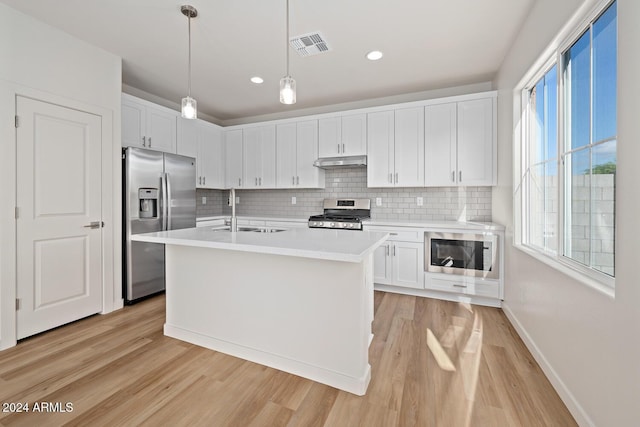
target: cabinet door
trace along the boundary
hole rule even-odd
[[[176,154],[197,158],[198,156],[198,139],[199,121],[180,118],[178,120],[178,132],[177,147]],[[198,175],[200,175],[200,171],[198,171]]]
[[[296,159],[297,155],[296,150],[297,128],[296,123],[278,124],[276,130],[276,163],[277,167],[276,178],[276,186],[279,188],[291,188],[295,186],[296,180]]]
[[[394,182],[395,186],[406,187],[419,187],[424,186],[424,110],[422,106],[417,108],[401,109],[395,111],[394,166]]]
[[[121,108],[122,121],[121,125],[122,135],[122,146],[125,147],[127,146],[145,148],[146,147],[145,122],[145,115],[146,111],[144,105],[133,102],[127,98],[123,98]]]
[[[234,130],[226,131],[224,136],[225,166],[225,187],[230,188],[243,188],[243,129],[236,129]]]
[[[392,283],[392,273],[391,275],[392,268],[390,252],[391,250],[391,242],[386,242],[385,244],[378,247],[374,252],[373,258],[374,268],[374,283],[391,285]]]
[[[296,180],[296,187],[309,188],[325,188],[325,170],[313,166],[313,162],[318,158],[318,122],[315,120],[297,122],[297,132],[296,163],[297,167]]]
[[[243,130],[244,160],[244,188],[275,188],[276,184],[276,149],[275,126],[263,126],[248,128]]]
[[[495,185],[497,176],[494,172],[494,161],[496,148],[494,142],[495,138],[493,126],[494,120],[494,114],[493,99],[488,98],[468,101],[458,102],[457,109],[457,153],[458,185],[470,186]]]
[[[424,261],[423,257],[424,251],[424,244],[413,242],[402,242],[396,241],[392,243],[393,277],[392,284],[398,286],[422,289],[424,285],[423,279],[424,275],[423,266]]]
[[[394,157],[394,111],[382,111],[384,112],[369,113],[367,119],[367,141],[368,149],[367,182],[367,187],[393,187],[395,178],[393,173]]]
[[[177,112],[174,112],[158,108],[147,106],[146,124],[147,128],[147,148],[170,153],[176,153],[177,127]]]
[[[341,117],[331,117],[318,120],[318,125],[319,157],[323,158],[328,157],[336,157],[341,155],[342,147],[342,121]]]
[[[197,161],[199,173],[201,180],[200,188],[218,189],[224,188],[224,166],[222,152],[222,129],[216,125],[205,122],[200,122],[200,131],[198,134],[198,154]]]
[[[444,104],[425,106],[425,186],[452,186],[457,184],[456,151],[457,128],[456,121],[456,103],[448,103]]]
[[[341,134],[342,140],[342,147],[341,155],[351,156],[356,155],[367,155],[367,116],[364,114],[355,114],[342,116]]]

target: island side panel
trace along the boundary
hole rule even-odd
[[[166,288],[167,316],[164,334],[183,340],[292,373],[360,395],[366,391],[370,376],[368,356],[373,308],[372,256],[367,256],[362,263],[330,261],[287,256],[172,245],[166,245],[167,284]]]

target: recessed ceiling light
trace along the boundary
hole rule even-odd
[[[255,76],[250,79],[252,83],[257,84],[262,84],[264,81],[261,77],[257,76]]]
[[[366,58],[372,61],[375,61],[380,59],[383,57],[383,53],[381,51],[373,50],[375,51],[371,51],[366,54]]]

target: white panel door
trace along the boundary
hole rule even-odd
[[[428,106],[425,107],[425,186],[453,186],[457,184],[456,149],[457,132],[456,117],[456,103],[441,104]]]
[[[459,102],[457,118],[457,154],[458,184],[466,186],[495,185],[493,161],[494,157],[493,110],[493,98],[475,100]]]
[[[394,187],[394,171],[393,167],[394,163],[394,111],[382,111],[384,112],[369,113],[367,119],[367,153],[367,187]]]
[[[420,289],[424,288],[423,278],[424,274],[423,269],[423,264],[424,244],[413,242],[393,242],[392,252],[393,266],[393,285]]]
[[[424,186],[424,110],[422,106],[417,108],[401,109],[395,111],[395,127],[394,150],[395,165],[394,180],[395,186],[404,187],[419,187]]]
[[[228,188],[243,188],[243,129],[236,129],[234,130],[226,131],[224,136],[225,142],[225,186]]]
[[[17,130],[17,203],[19,211],[17,222],[17,296],[21,302],[17,314],[17,337],[20,339],[96,313],[102,310],[101,200],[101,118],[95,115],[31,99],[17,97],[17,112],[22,122]],[[87,228],[93,222],[97,223],[97,228]]]
[[[276,163],[277,167],[276,180],[276,186],[279,188],[293,188],[296,184],[296,159],[297,155],[296,150],[297,128],[296,123],[277,124],[276,133]]]
[[[318,122],[315,120],[297,122],[296,149],[296,163],[297,167],[296,174],[296,187],[312,188],[325,187],[325,171],[312,165],[318,157]]]

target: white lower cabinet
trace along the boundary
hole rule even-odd
[[[374,252],[374,283],[408,288],[423,289],[423,279],[424,245],[423,241],[424,235],[422,231],[411,229],[393,229],[375,226],[367,226],[365,230],[370,231],[388,232],[392,236]]]
[[[450,292],[472,296],[496,299],[501,299],[501,285],[499,280],[490,280],[472,277],[459,276],[447,274],[438,274],[426,273],[424,280],[424,288],[437,291]]]

